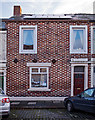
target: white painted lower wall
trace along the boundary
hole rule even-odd
[[[10,99],[10,101],[65,101],[63,100],[67,97],[9,97]]]

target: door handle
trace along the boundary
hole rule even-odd
[[[80,90],[82,88],[77,88],[77,90]]]

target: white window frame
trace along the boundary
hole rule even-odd
[[[95,26],[91,26],[91,54],[94,54],[93,48],[94,50],[93,45],[93,31],[95,28]]]
[[[30,89],[37,90],[41,90],[39,89],[43,90],[42,89],[44,90],[49,88],[49,84],[48,86],[49,82],[49,71],[48,73],[49,69],[50,68],[46,67],[30,67]],[[47,74],[47,87],[32,87],[31,84],[31,80],[32,74]],[[47,72],[43,73],[45,72],[40,72],[40,69],[42,68],[46,68],[47,70]],[[32,68],[38,68],[38,73],[36,72],[32,72]]]
[[[85,25],[71,25],[70,28],[70,53],[73,54],[87,54],[89,52],[87,51],[88,45],[87,32],[87,26]],[[86,49],[80,50],[74,50],[73,47],[73,32],[74,28],[78,30],[79,29],[81,28],[82,31],[84,29],[85,34],[84,32],[85,36],[84,34],[85,40],[85,47],[84,48]]]
[[[94,71],[95,63],[92,63],[91,66],[91,87],[94,87],[95,86],[94,83]]]
[[[0,60],[0,61],[5,62],[6,62],[6,46],[7,48],[6,42],[7,36],[6,38],[7,34],[7,31],[0,31],[1,34],[5,34],[5,46],[2,46],[5,48],[4,55],[4,59]],[[2,50],[1,52],[3,52]]]
[[[19,27],[19,53],[24,54],[37,54],[37,25],[32,26],[34,25],[22,25],[20,26]],[[23,30],[21,29],[30,29],[34,30],[34,36],[33,38],[34,42],[33,40],[34,45],[33,43],[34,49],[32,50],[24,50],[23,47]]]
[[[51,91],[51,89],[49,87],[49,68],[51,67],[51,63],[27,63],[27,67],[29,67],[29,87],[28,91]],[[47,68],[47,87],[37,87],[39,88],[35,87],[31,87],[31,69],[33,68]]]

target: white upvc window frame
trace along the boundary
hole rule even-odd
[[[48,89],[49,87],[49,71],[48,73],[49,69],[50,68],[46,67],[30,67],[30,89],[38,90],[42,89],[45,90],[43,89]],[[32,79],[31,81],[32,75],[33,74],[47,74],[47,86],[45,87],[32,87],[31,84]],[[42,68],[46,68],[47,72],[40,72],[40,69]],[[38,68],[38,72],[32,72],[32,68]]]
[[[94,39],[93,33],[94,33],[95,26],[91,26],[91,54],[95,54],[94,51],[93,45]]]
[[[87,47],[88,49],[88,45],[87,32],[87,25],[71,25],[70,28],[70,54],[87,54],[88,52]],[[84,28],[84,30],[85,44],[83,45],[85,45],[83,50],[79,49],[81,50],[77,49],[79,50],[74,50],[73,47],[73,40],[74,42],[73,37],[73,33],[74,27],[76,30],[80,29],[78,30],[83,30]]]
[[[23,25],[19,26],[19,53],[22,54],[37,54],[37,25]],[[23,30],[27,30],[26,29],[30,30],[28,29],[32,30],[30,29],[34,30],[33,40],[34,44],[33,43],[34,49],[32,50],[24,50],[23,47]]]
[[[5,34],[5,42],[4,46],[0,46],[4,48],[5,48],[5,51],[0,51],[3,52],[4,52],[3,55],[4,56],[3,59],[0,60],[0,61],[5,62],[6,62],[6,48],[8,46],[6,44],[7,40],[6,42],[7,38],[7,31],[0,31],[0,34]]]
[[[51,91],[51,89],[49,89],[49,69],[51,65],[51,63],[27,63],[27,65],[29,68],[29,87],[28,91]],[[47,70],[47,87],[32,87],[31,84],[31,72],[32,68],[46,68]]]

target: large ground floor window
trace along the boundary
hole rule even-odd
[[[31,77],[30,76],[31,87],[47,87],[48,75],[48,67],[31,67],[30,70],[31,71],[30,75]]]
[[[49,77],[49,72],[51,65],[51,63],[27,63],[27,65],[29,68],[29,89],[27,90],[32,91],[51,91],[50,86],[49,87],[50,81],[49,79],[50,75]]]

